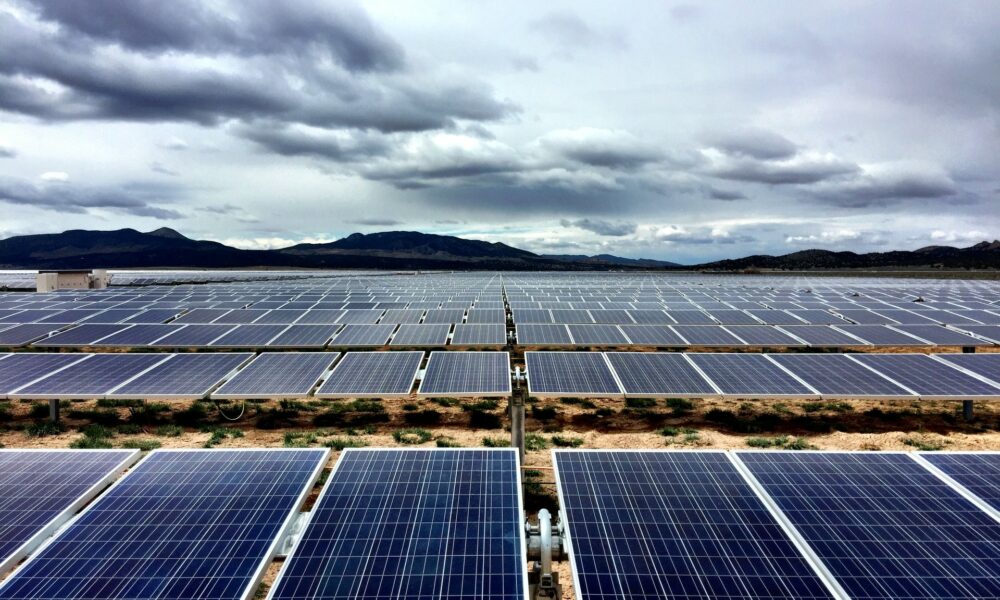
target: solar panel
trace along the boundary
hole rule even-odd
[[[33,343],[34,346],[84,346],[92,344],[103,338],[126,329],[129,325],[119,324],[83,324]]]
[[[399,329],[393,337],[390,343],[391,346],[442,346],[446,344],[451,327],[451,324],[404,324],[399,326]]]
[[[557,450],[552,453],[578,599],[583,600],[619,598],[778,599],[832,598],[830,591],[724,452],[618,451],[579,451]]]
[[[295,324],[289,326],[280,334],[268,343],[267,347],[292,348],[323,348],[330,340],[340,327],[339,325],[303,325]]]
[[[932,319],[916,312],[902,309],[879,308],[875,311],[881,315],[889,318],[901,324],[920,324],[929,325],[935,322]]]
[[[150,344],[154,347],[198,347],[207,346],[213,341],[221,337],[236,327],[235,325],[192,324],[184,327]]]
[[[842,354],[769,354],[768,357],[782,365],[819,392],[824,398],[911,397],[916,396],[911,392],[851,360]]]
[[[548,324],[518,323],[515,327],[516,338],[519,345],[572,345],[573,343],[567,328],[565,324]]]
[[[170,355],[156,354],[94,354],[89,358],[75,363],[44,378],[12,391],[9,395],[21,398],[57,398],[100,398],[118,386],[160,362],[168,359]]]
[[[687,345],[696,346],[742,346],[746,344],[732,334],[723,327],[715,325],[696,325],[692,326],[680,325],[675,325],[671,328],[686,341]]]
[[[48,450],[0,449],[0,574],[6,573],[35,548],[139,457],[137,450]]]
[[[501,308],[492,309],[482,308],[476,308],[469,310],[466,322],[478,324],[506,324],[506,312]]]
[[[886,355],[866,354],[850,355],[852,360],[857,360],[919,394],[922,398],[959,399],[974,397],[1000,398],[1000,388],[969,375],[943,362],[937,361],[923,354],[890,354]]]
[[[138,324],[129,327],[102,339],[94,344],[102,347],[133,346],[141,346],[148,345],[169,334],[178,330],[181,326],[161,324]]]
[[[677,323],[683,325],[717,325],[716,321],[708,314],[699,310],[670,310],[666,313]]]
[[[48,322],[53,320],[57,320],[61,322],[79,322],[95,315],[100,311],[93,309],[72,309],[57,313],[53,313],[46,317],[38,320],[38,322]]]
[[[784,396],[815,397],[817,393],[807,387],[762,355],[758,354],[720,354],[692,353],[687,355],[706,376],[726,395],[758,397]]]
[[[1000,511],[1000,453],[994,452],[926,452],[918,455],[995,510]]]
[[[537,396],[595,396],[599,397],[622,396],[623,392],[603,355],[599,353],[567,352],[525,352],[529,394]]]
[[[460,308],[456,309],[432,309],[427,311],[425,316],[423,322],[427,324],[449,324],[462,322],[465,315],[465,310]]]
[[[740,452],[736,454],[850,597],[877,599],[920,598],[983,598],[1000,596],[1000,524],[906,454],[885,452],[845,453],[809,452]]]
[[[368,598],[462,598],[523,600],[527,597],[526,558],[518,459],[514,449],[439,449],[371,450],[346,448],[321,493],[308,524],[277,577],[269,599],[274,600],[321,598],[330,600]]]
[[[291,324],[296,322],[299,318],[303,316],[306,311],[301,310],[275,309],[270,311],[254,322],[257,324]]]
[[[429,359],[426,370],[418,391],[419,395],[478,396],[511,395],[511,379],[509,354],[505,352],[478,352],[432,352]]]
[[[308,395],[339,355],[334,352],[298,352],[296,353],[266,353],[260,355],[213,393],[211,398],[226,399],[267,398],[300,398]]]
[[[971,346],[982,346],[991,345],[990,342],[983,341],[972,337],[961,332],[938,325],[898,325],[893,328],[927,341],[936,345]]]
[[[960,327],[963,331],[967,331],[975,335],[990,341],[996,344],[1000,344],[1000,326],[996,325],[964,325]],[[0,333],[0,338],[2,338],[8,332]]]
[[[380,323],[413,324],[419,323],[423,316],[425,310],[419,309],[397,309],[386,310],[385,314],[381,318]]]
[[[1000,383],[1000,353],[972,354],[942,354],[935,355],[935,358],[940,359],[985,378],[995,383]]]
[[[15,354],[8,357],[0,363],[0,395],[6,395],[34,381],[81,360],[85,360],[92,355],[67,353],[54,354],[44,353],[33,353],[31,354]]]
[[[562,324],[586,324],[595,323],[588,310],[576,309],[557,309],[550,310],[554,322]]]
[[[748,313],[741,310],[736,310],[717,309],[708,311],[711,317],[723,325],[758,325],[761,323]]]
[[[135,309],[109,309],[97,313],[85,320],[89,324],[98,324],[121,323],[137,315],[142,311]]]
[[[347,324],[375,324],[379,319],[384,311],[380,309],[350,309],[344,311],[343,315],[338,317],[338,323]]]
[[[675,321],[668,316],[664,311],[651,309],[634,309],[627,311],[634,322],[641,325],[662,325],[673,324]]]
[[[248,361],[254,356],[252,353],[171,354],[169,359],[139,376],[109,392],[107,396],[111,398],[167,399],[195,399],[204,397],[232,371]]]
[[[651,397],[702,397],[719,395],[716,391],[681,353],[646,353],[610,352],[606,355],[624,391],[626,396]]]
[[[133,317],[121,322],[125,323],[154,324],[160,324],[164,323],[178,315],[180,311],[176,309],[147,309]]]
[[[345,325],[343,329],[333,338],[331,345],[336,346],[382,346],[387,344],[390,336],[396,327],[396,324],[380,324],[376,325],[366,324],[356,324],[352,325]]]
[[[845,320],[826,310],[818,309],[794,309],[785,311],[808,324],[817,325],[846,324]],[[799,325],[799,323],[793,323],[789,326]]]
[[[892,324],[896,323],[895,320],[866,309],[838,309],[837,313],[852,322],[857,324],[864,325]]]
[[[512,310],[514,323],[521,324],[548,323],[553,323],[551,312],[549,310],[537,309],[520,308]]]
[[[468,345],[469,346],[502,346],[507,344],[507,331],[504,324],[490,324],[477,323],[473,324],[456,324],[451,343],[454,346]]]
[[[772,346],[800,346],[807,345],[802,341],[796,339],[777,327],[761,325],[748,325],[746,326],[726,326],[725,329],[742,340],[747,344],[751,345]]]
[[[392,352],[357,352],[347,353],[316,393],[317,397],[409,396],[411,390],[424,355],[421,351],[394,351]]]
[[[927,342],[919,340],[900,331],[881,325],[836,325],[836,329],[863,340],[871,344],[881,346],[928,346]]]
[[[590,309],[589,312],[594,322],[601,324],[632,324],[633,321],[627,310],[621,309],[609,309]]]
[[[269,342],[285,330],[287,326],[280,324],[273,324],[261,325],[252,324],[248,325],[239,325],[234,329],[211,342],[208,346],[215,347],[256,348],[267,346]]]
[[[217,308],[195,308],[180,316],[173,322],[185,324],[206,324],[210,323],[229,312],[231,309]]]
[[[664,325],[622,325],[618,327],[627,337],[631,345],[672,346],[687,346],[686,342],[678,336],[671,327]]]
[[[623,345],[628,344],[628,339],[616,325],[600,324],[571,324],[566,326],[575,345]]]
[[[338,309],[311,309],[303,313],[295,322],[299,324],[336,324],[342,322],[337,319],[342,317],[346,311]]]
[[[328,450],[313,449],[217,450],[155,450],[81,513],[79,517],[0,585],[0,598],[55,598],[150,599],[183,598],[242,599],[251,597],[278,547],[280,537],[292,523],[328,457]]]
[[[795,326],[786,326],[780,327],[780,329],[804,341],[811,346],[815,346],[820,347],[824,346],[839,347],[868,345],[857,338],[852,337],[841,331],[825,325],[797,325]]]

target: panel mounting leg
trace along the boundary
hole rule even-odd
[[[974,420],[974,402],[971,400],[963,400],[963,416],[964,420],[968,422]]]
[[[49,408],[50,420],[53,422],[59,422],[60,418],[60,400],[54,399],[50,401]]]
[[[509,402],[511,425],[511,446],[518,449],[520,464],[524,465],[525,453],[525,404],[524,399],[525,393],[523,389],[519,387],[514,390]]]

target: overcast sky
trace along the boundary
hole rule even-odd
[[[284,0],[0,0],[0,237],[73,228],[172,227],[191,237],[215,239],[243,247],[278,247],[302,241],[330,241],[355,231],[414,230],[505,242],[538,252],[640,256],[688,263],[758,253],[785,253],[809,247],[863,251],[914,248],[931,244],[969,245],[1000,234],[1000,1],[647,2],[383,0],[369,2]]]

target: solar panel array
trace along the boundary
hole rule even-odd
[[[40,450],[0,449],[0,575],[14,566],[84,504],[94,497],[122,471],[139,457],[136,450]]]
[[[296,516],[328,455],[329,450],[155,450],[0,584],[0,598],[190,598],[241,599],[250,597],[276,552],[279,539]]]
[[[984,598],[1000,596],[1000,514],[978,499],[997,493],[998,453],[907,453],[559,450],[553,452],[558,489],[578,600],[621,598]]]
[[[476,352],[432,352],[418,391],[419,395],[474,396],[506,396],[511,394],[510,358],[508,352],[499,352],[478,351]]]
[[[349,449],[344,451],[312,510],[310,520],[288,557],[267,598],[274,600],[313,598],[335,599],[362,598],[467,598],[524,600],[527,590],[523,511],[517,454],[514,449],[431,449],[385,450]]]

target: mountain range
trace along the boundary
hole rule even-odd
[[[489,270],[630,270],[651,269],[727,271],[784,270],[933,267],[991,269],[1000,268],[1000,241],[984,242],[968,248],[932,246],[916,250],[861,254],[820,250],[806,250],[781,256],[760,255],[688,266],[657,260],[624,258],[611,255],[540,255],[504,244],[416,232],[397,231],[366,234],[356,233],[329,243],[296,245],[286,248],[267,250],[249,250],[234,248],[217,242],[190,239],[169,227],[147,232],[125,229],[110,231],[71,230],[62,233],[18,236],[0,240],[0,268],[12,269],[95,268],[317,268]]]

